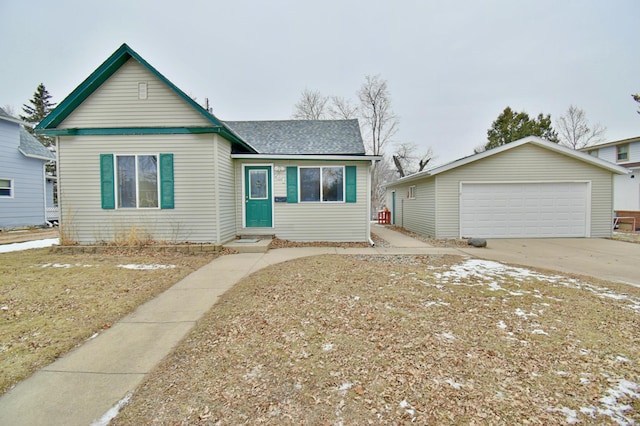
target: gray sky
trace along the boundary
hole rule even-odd
[[[473,148],[486,142],[486,131],[506,106],[536,116],[541,112],[558,119],[572,103],[585,111],[589,120],[607,126],[606,140],[616,140],[640,135],[640,116],[630,94],[640,92],[640,51],[638,43],[639,0],[578,1],[566,0],[409,1],[289,0],[164,1],[126,0],[94,1],[0,0],[0,37],[3,57],[0,63],[0,106],[12,105],[18,114],[42,81],[58,103],[125,42],[177,86],[200,101],[208,96],[215,115],[224,120],[288,119],[303,88],[354,99],[366,75],[379,75],[389,83],[393,109],[401,121],[395,140],[433,148],[437,164],[471,154]]]

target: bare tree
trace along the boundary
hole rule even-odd
[[[590,125],[583,110],[571,104],[565,114],[561,116],[556,121],[556,127],[559,134],[560,143],[573,149],[578,149],[593,145],[603,141],[606,128],[599,124]]]
[[[292,116],[293,119],[304,120],[318,120],[326,118],[327,113],[326,109],[326,105],[329,99],[327,96],[323,96],[319,91],[312,91],[306,88],[301,94],[300,100],[295,104]]]
[[[631,95],[633,99],[635,102],[640,103],[640,93],[636,93],[638,94],[633,94]],[[640,109],[637,111],[639,115],[640,113]]]
[[[331,104],[328,109],[329,115],[332,119],[353,119],[358,118],[358,107],[355,105],[348,99],[336,96],[331,97]]]
[[[418,154],[416,144],[412,143],[405,142],[396,144],[396,150],[392,157],[398,174],[400,178],[404,177],[408,175],[423,171],[433,157],[433,152],[431,148],[428,148],[424,154]]]
[[[368,143],[370,151],[374,155],[382,155],[386,144],[390,141],[398,129],[398,119],[391,108],[391,100],[386,81],[377,76],[366,76],[365,81],[357,93],[360,103],[360,113],[363,120],[363,125],[368,131]]]

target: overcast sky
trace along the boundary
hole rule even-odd
[[[607,126],[607,141],[640,136],[639,105],[629,96],[640,91],[640,48],[638,42],[639,0],[575,1],[568,0],[402,1],[297,0],[155,1],[117,0],[101,1],[0,0],[0,34],[2,57],[0,64],[0,106],[11,105],[19,115],[41,81],[59,103],[124,42],[177,86],[200,101],[208,96],[215,115],[223,120],[255,120],[288,119],[303,89],[319,90],[322,94],[354,98],[366,75],[378,75],[388,83],[394,112],[401,118],[396,140],[433,148],[437,164],[466,156],[486,141],[486,131],[506,106],[533,116],[542,112],[558,119],[572,103],[585,111],[589,120]]]

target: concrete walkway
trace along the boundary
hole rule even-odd
[[[461,254],[455,249],[435,248],[394,231],[375,226],[372,231],[396,247],[354,248],[316,247],[271,250],[266,253],[247,253],[223,256],[194,272],[99,335],[53,363],[35,373],[0,398],[0,425],[80,425],[85,426],[101,420],[104,425],[109,417],[107,413],[139,386],[147,374],[188,334],[199,318],[213,306],[221,295],[244,277],[265,267],[296,258],[325,254]]]

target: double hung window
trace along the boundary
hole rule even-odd
[[[13,180],[11,179],[6,179],[0,178],[0,197],[4,197],[9,198],[13,197]]]
[[[158,159],[157,155],[116,155],[117,185],[117,208],[156,208],[159,206],[158,201]]]
[[[343,202],[345,189],[344,170],[344,166],[333,166],[329,167],[299,167],[300,179],[300,202]]]

